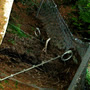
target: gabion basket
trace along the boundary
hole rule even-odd
[[[68,89],[69,90],[83,90],[84,88],[84,83],[86,72],[87,64],[90,57],[89,52],[90,54],[90,48],[88,43],[85,43],[83,42],[79,39],[74,37],[64,20],[59,11],[56,4],[55,4],[54,0],[41,0],[39,9],[38,10],[37,14],[37,18],[39,18],[42,22],[44,25],[44,29],[45,29],[48,36],[49,37],[53,40],[52,41],[53,45],[57,46],[60,50],[63,49],[65,51],[72,49],[77,51],[80,56],[82,60],[80,65],[70,85]],[[76,58],[78,58],[77,56]]]

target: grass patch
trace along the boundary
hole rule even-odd
[[[30,36],[26,34],[26,32],[25,34],[23,30],[21,30],[21,25],[19,23],[17,26],[13,24],[9,23],[9,28],[11,29],[7,31],[9,32],[17,35],[21,38],[23,37],[26,38]]]

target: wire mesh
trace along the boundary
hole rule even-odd
[[[53,0],[41,0],[40,6],[37,13],[37,17],[41,20],[44,25],[44,27],[46,30],[48,37],[50,37],[52,40],[53,44],[59,48],[60,49],[64,49],[66,52],[68,49],[72,49],[77,50],[81,57],[83,57],[88,47],[88,44],[85,43],[80,40],[79,39],[74,37],[73,35],[70,31],[67,24],[65,22],[58,9],[57,6]]]
[[[57,6],[54,2],[53,0],[41,0],[40,6],[37,13],[38,18],[41,19],[41,20],[45,26],[46,27],[44,27],[47,33],[48,37],[52,39],[53,44],[59,48],[60,49],[64,49],[66,51],[70,49],[72,49],[72,48],[77,50],[81,57],[85,54],[85,52],[87,49],[88,45],[87,45],[80,40],[76,38],[74,38],[74,37],[70,31],[67,25],[63,19],[60,13],[57,8]],[[2,81],[8,78],[10,78],[17,75],[21,73],[23,73],[30,70],[42,65],[50,62],[54,60],[55,60],[61,56],[57,56],[59,57],[56,57],[52,59],[45,62],[44,61],[37,65],[33,65],[33,66],[27,69],[25,69],[21,71],[14,74],[10,74],[12,75],[6,77],[2,79],[0,79],[0,81]]]

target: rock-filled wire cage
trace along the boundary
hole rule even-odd
[[[45,49],[47,49],[48,42],[50,41],[51,46],[52,44],[52,50],[54,46],[55,47],[60,51],[62,51],[61,53],[57,54],[56,55],[56,56],[59,55],[59,57],[57,57],[48,61],[49,60],[47,60],[43,62],[43,60],[40,64],[39,61],[37,65],[34,65],[28,69],[25,70],[25,68],[23,71],[13,74],[12,74],[9,76],[3,79],[0,79],[1,81],[5,79],[7,79],[14,76],[15,75],[17,75],[26,71],[28,71],[37,67],[39,67],[41,69],[42,69],[43,66],[44,68],[43,67],[44,71],[46,69],[48,73],[50,71],[49,68],[49,66],[52,71],[53,69],[53,73],[57,68],[51,65],[53,64],[48,62],[50,62],[57,59],[58,58],[60,58],[59,62],[63,63],[63,65],[64,65],[62,70],[64,70],[67,64],[67,68],[68,67],[67,62],[69,63],[72,62],[76,64],[72,64],[78,66],[78,68],[75,75],[74,75],[73,79],[68,83],[72,83],[68,86],[63,87],[61,84],[60,88],[61,87],[60,89],[68,88],[68,90],[83,90],[84,86],[84,82],[86,73],[87,64],[90,57],[89,52],[90,54],[90,48],[89,43],[85,43],[83,42],[79,39],[75,37],[74,36],[71,32],[60,13],[58,9],[56,4],[55,4],[54,0],[41,0],[40,5],[38,8],[37,15],[36,13],[36,18],[37,18],[42,22],[43,26],[42,30],[38,28],[37,29],[38,32],[35,32],[36,36],[40,38],[41,36],[40,37],[38,36],[42,33],[43,29],[44,31],[47,35],[48,39],[49,38],[46,42],[46,48],[44,48],[43,51],[45,51]],[[39,89],[44,90],[49,90],[53,88],[51,87],[40,88],[39,86]],[[62,71],[63,72],[59,74],[60,77],[64,77],[61,74],[64,72]],[[46,66],[42,65],[44,64],[48,64]],[[69,82],[65,82],[65,79],[63,83],[67,83]],[[1,50],[0,52],[1,54],[3,50]],[[10,51],[11,55],[13,54]],[[65,72],[67,72],[68,73],[67,69]],[[22,60],[22,56],[18,56],[21,57]],[[48,66],[48,70],[46,67]],[[63,81],[59,81],[59,83],[61,82]],[[3,52],[5,52],[8,50],[6,49],[7,50]],[[57,71],[59,72],[58,69]],[[40,67],[38,66],[42,66]],[[70,73],[69,75],[71,75]],[[56,87],[55,89],[57,89]],[[73,69],[73,66],[72,67]]]
[[[56,4],[55,4],[54,0],[41,0],[40,6],[37,13],[37,17],[43,22],[45,27],[44,27],[47,33],[48,37],[52,38],[52,41],[53,45],[57,46],[60,49],[64,49],[65,52],[69,50],[72,50],[73,53],[74,51],[73,58],[76,63],[78,59],[78,56],[75,56],[75,53],[79,53],[77,54],[80,55],[82,61],[81,65],[77,71],[76,75],[73,79],[71,84],[68,89],[69,90],[81,90],[79,89],[83,90],[84,89],[84,85],[86,72],[87,65],[89,58],[88,58],[90,51],[88,47],[89,47],[89,43],[85,43],[83,42],[79,39],[73,36],[73,35],[68,27],[68,26],[65,22],[58,9]],[[88,50],[86,57],[85,55],[87,50]],[[82,72],[82,73],[80,72],[81,70]]]
[[[69,29],[67,24],[66,24],[59,11],[57,7],[57,6],[53,0],[42,0],[39,8],[37,13],[37,17],[44,23],[45,27],[44,27],[48,35],[48,37],[52,38],[52,41],[54,45],[55,45],[60,49],[64,49],[66,51],[70,49],[74,49],[77,50],[81,57],[83,57],[87,49],[88,45],[87,45],[77,38],[75,38]]]
[[[41,0],[40,6],[37,13],[37,17],[44,23],[45,27],[44,27],[48,35],[48,37],[52,38],[52,41],[54,45],[55,45],[60,49],[64,49],[66,51],[70,49],[74,49],[78,51],[79,55],[82,57],[84,56],[86,51],[88,47],[88,44],[87,44],[83,42],[79,39],[74,37],[69,28],[68,27],[68,26],[65,22],[58,9],[57,6],[53,0]]]

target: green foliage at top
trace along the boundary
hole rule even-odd
[[[78,7],[80,11],[80,13],[79,11],[80,17],[79,18],[83,21],[89,23],[90,23],[90,0],[78,0],[77,5],[78,3]]]
[[[71,23],[72,25],[73,23],[72,28],[73,28],[75,29],[71,32],[75,33],[73,32],[78,33],[76,32],[82,33],[80,34],[84,36],[82,37],[88,37],[89,39],[90,29],[90,23],[89,25],[90,21],[90,0],[77,0],[76,4],[72,6],[72,9],[76,10],[71,12],[73,13],[69,14],[67,15],[69,15],[71,20],[70,19]]]

